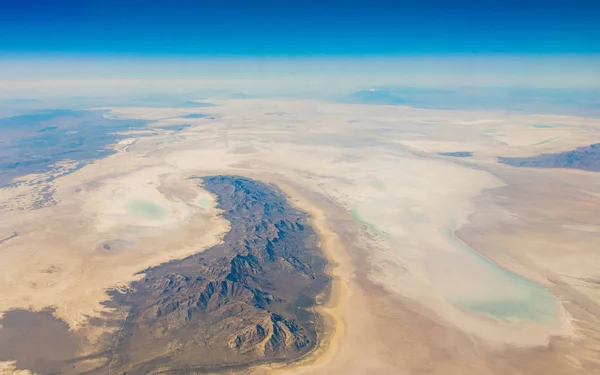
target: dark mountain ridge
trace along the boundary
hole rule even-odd
[[[321,318],[313,312],[316,295],[327,291],[329,279],[325,272],[325,262],[315,233],[307,223],[307,216],[290,206],[283,195],[272,187],[247,178],[232,176],[203,177],[204,188],[216,195],[224,217],[231,222],[231,230],[226,235],[223,243],[196,255],[146,270],[144,279],[134,283],[128,293],[113,293],[116,303],[130,310],[111,362],[111,368],[119,373],[140,374],[165,366],[171,371],[190,369],[216,369],[229,366],[239,366],[260,361],[297,359],[311,350],[317,343]]]

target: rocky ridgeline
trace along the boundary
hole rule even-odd
[[[209,370],[272,360],[293,360],[308,352],[317,342],[319,318],[312,311],[316,295],[327,290],[329,279],[324,272],[325,262],[314,231],[306,223],[306,215],[291,207],[282,194],[271,186],[247,178],[232,176],[215,176],[202,179],[204,188],[218,196],[218,205],[231,226],[222,243],[194,256],[164,264],[146,271],[144,279],[134,283],[130,293],[114,293],[115,302],[129,309],[129,315],[120,333],[111,367],[114,373],[147,373],[156,369],[175,371],[189,369]]]
[[[574,150],[551,154],[543,154],[531,157],[500,157],[499,162],[513,166],[519,167],[540,168],[555,168],[578,169],[597,172],[600,171],[600,143],[596,143],[588,146],[578,148]]]

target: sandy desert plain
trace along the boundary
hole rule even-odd
[[[149,131],[134,133],[113,147],[119,152],[49,181],[55,204],[32,210],[37,183],[56,172],[20,177],[19,183],[0,189],[0,310],[4,315],[0,323],[0,374],[43,373],[28,364],[60,357],[71,344],[79,358],[70,373],[85,373],[112,360],[110,348],[101,356],[93,356],[103,336],[120,328],[90,323],[111,313],[109,290],[125,288],[144,277],[141,270],[198,253],[221,242],[230,225],[216,205],[215,196],[199,188],[193,177],[220,175],[243,176],[281,188],[293,206],[310,215],[310,224],[318,234],[332,281],[328,299],[314,308],[323,317],[324,327],[317,346],[297,361],[259,364],[221,371],[228,373],[259,374],[394,374],[483,375],[600,374],[600,173],[570,168],[522,168],[499,163],[497,157],[525,157],[561,152],[600,142],[600,119],[497,111],[422,109],[399,106],[342,104],[310,100],[248,99],[213,101],[217,106],[201,108],[104,108],[109,118],[153,120]],[[59,339],[73,333],[86,338],[85,343]],[[25,310],[45,314],[45,318],[27,318]],[[179,124],[191,125],[178,131],[164,126]],[[455,152],[472,152],[470,157],[451,156]],[[185,116],[200,113],[210,116]]]

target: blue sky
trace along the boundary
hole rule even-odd
[[[0,54],[29,53],[105,54],[223,56],[251,56],[272,55],[299,56],[324,55],[374,55],[484,53],[535,54],[576,53],[581,54],[600,53],[600,2],[587,0],[503,0],[459,1],[455,0],[385,1],[378,0],[348,1],[306,0],[302,1],[240,0],[227,1],[85,0],[0,0]]]
[[[503,0],[344,1],[310,0],[299,1],[241,0],[220,1],[94,0],[0,0],[0,97],[12,97],[157,92],[223,88],[238,91],[274,94],[286,93],[345,92],[385,85],[421,87],[496,86],[551,88],[600,87],[600,1],[580,0]]]

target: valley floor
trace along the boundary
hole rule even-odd
[[[596,252],[600,230],[600,173],[570,168],[530,168],[501,164],[498,157],[526,158],[542,154],[561,153],[599,142],[600,119],[487,111],[434,110],[394,106],[349,105],[306,100],[246,99],[214,101],[217,106],[202,108],[204,116],[192,116],[196,108],[109,108],[107,113],[112,119],[155,121],[152,126],[163,130],[124,140],[117,153],[50,180],[39,174],[22,177],[19,183],[0,189],[0,268],[0,309],[10,321],[12,310],[45,312],[57,331],[69,332],[81,338],[76,356],[80,358],[76,374],[106,365],[106,357],[93,356],[120,328],[118,324],[97,324],[119,310],[107,303],[113,290],[124,292],[147,276],[145,269],[200,254],[223,242],[233,225],[219,207],[214,194],[198,186],[196,178],[218,175],[241,176],[275,186],[284,192],[290,204],[308,214],[328,264],[326,271],[331,277],[331,294],[318,296],[316,309],[325,323],[317,345],[298,360],[258,364],[229,372],[265,374],[532,374],[600,374],[600,258]],[[0,347],[0,374],[33,370]],[[35,206],[40,183],[51,186],[52,202],[45,206]],[[16,339],[4,327],[0,329],[0,343]],[[151,370],[169,370],[162,364]]]

